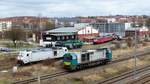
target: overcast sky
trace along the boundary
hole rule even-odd
[[[0,17],[17,16],[38,16],[39,14],[42,16],[54,17],[75,16],[92,16],[109,15],[114,15],[118,14],[123,15],[149,15],[150,13],[150,4],[149,6],[150,0],[0,0]]]

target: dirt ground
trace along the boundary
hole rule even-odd
[[[119,64],[115,64],[102,68],[101,67],[95,68],[91,70],[81,71],[82,72],[77,72],[63,76],[52,79],[46,80],[47,81],[42,81],[42,84],[50,84],[48,83],[57,84],[94,84],[96,82],[106,78],[111,77],[115,75],[117,75],[126,71],[130,70],[134,68],[134,61],[133,59],[131,60],[127,60],[129,61],[122,62]],[[145,65],[148,65],[150,62],[150,55],[146,55],[148,56],[143,58],[137,59],[137,67],[141,67]],[[34,82],[33,84],[35,84]]]
[[[46,63],[48,62],[42,62],[26,65],[18,68],[18,71],[16,75],[12,74],[12,69],[7,71],[0,72],[0,84],[8,84],[13,81],[15,81],[27,79],[31,77],[37,77],[37,74],[42,75],[49,73],[50,75],[50,73],[54,73],[58,71],[62,71],[63,70],[62,68],[62,64],[61,66],[62,61],[51,61],[53,62],[48,63],[50,62]],[[77,81],[77,84],[78,84],[78,82],[79,80],[79,84],[82,80],[96,80],[100,79],[98,80],[105,78],[102,76],[98,76],[95,74],[91,74],[93,75],[87,75],[84,77],[79,77],[78,79],[78,76],[74,76],[72,79],[68,79],[70,80],[75,81],[75,84]],[[113,59],[119,58],[117,57],[123,54],[128,53],[134,50],[134,48],[124,48],[126,49],[121,49],[113,50]],[[143,50],[145,48],[150,48],[150,43],[148,43],[147,46],[139,46],[138,50]],[[5,57],[7,56],[2,56],[1,54],[0,59],[1,60],[5,60],[7,62],[9,58]],[[113,69],[108,69],[103,71],[111,71],[115,73],[116,72],[118,71],[115,69],[111,70]],[[60,79],[57,81],[64,80],[62,81],[67,80],[66,78],[62,79],[64,78]],[[104,74],[104,76],[107,76],[107,74]],[[125,63],[124,63],[125,65],[127,64]],[[128,70],[128,67],[127,68]]]

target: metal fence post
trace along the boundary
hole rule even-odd
[[[38,84],[41,84],[40,75],[38,73]]]

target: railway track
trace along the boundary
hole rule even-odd
[[[59,72],[52,74],[45,75],[40,77],[40,81],[41,80],[43,80],[53,78],[60,76],[67,75],[68,74],[72,74],[70,72],[66,71],[61,71],[63,72]],[[13,84],[27,84],[38,81],[39,78],[38,77],[34,77],[36,78],[33,78],[21,81],[14,82]],[[114,60],[110,63],[106,65],[103,66],[106,66],[112,64],[118,63],[124,61],[128,60],[133,58],[133,56],[130,56],[125,58]],[[150,54],[149,50],[148,52],[141,53],[137,53],[137,57],[143,56],[149,54]],[[90,68],[89,67],[89,69],[90,69]],[[82,70],[81,69],[81,71],[82,71]]]
[[[0,71],[12,69],[15,64],[16,63],[10,62],[6,62],[8,63],[1,61],[0,62]]]
[[[96,84],[118,84],[122,83],[123,84],[127,84],[122,81],[124,80],[125,82],[125,79],[129,78],[133,78],[134,74],[133,71],[135,70],[131,70],[131,71],[123,73],[117,76],[112,77],[99,82]],[[148,66],[145,66],[141,68],[136,69],[136,75],[141,73],[145,71],[150,71],[150,65],[146,65]],[[130,83],[133,84],[138,84],[136,83]],[[149,81],[150,81],[150,80],[149,79]],[[142,84],[143,84],[143,83],[142,82]]]
[[[16,54],[17,55],[16,51],[15,53],[9,53],[11,52],[7,53],[0,53],[1,54],[5,56],[6,58],[2,60],[0,60],[0,71],[4,70],[8,70],[14,68],[12,67],[16,64],[15,59]],[[7,62],[6,60],[7,58]]]
[[[59,76],[68,74],[70,73],[66,71],[62,71],[60,72],[59,72],[52,74],[41,76],[40,79],[41,80],[53,78]],[[30,79],[16,82],[12,84],[29,84],[29,83],[38,81],[39,78],[35,77],[35,78]]]
[[[3,67],[1,68],[0,66],[0,71],[7,70],[9,70],[13,68],[13,66],[5,65],[3,65],[8,67]]]
[[[147,74],[135,80],[129,82],[126,84],[150,84],[150,73],[148,74]]]
[[[14,62],[10,62],[10,60],[7,61],[9,62],[3,61],[5,60],[0,60],[0,71],[5,70],[12,69],[12,67],[16,64]]]

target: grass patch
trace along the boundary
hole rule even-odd
[[[31,44],[27,42],[21,41],[16,41],[16,47],[11,40],[2,40],[4,41],[0,41],[0,45],[3,46],[10,48],[33,48],[37,47],[37,45]]]
[[[37,47],[32,45],[31,45],[27,43],[24,43],[20,42],[16,44],[16,45],[15,47],[13,43],[5,43],[4,45],[9,48],[32,48]]]
[[[68,79],[70,80],[72,84],[86,84],[83,78],[73,77],[75,78]]]
[[[73,81],[78,81],[76,82],[83,81],[83,79],[81,78],[72,78]]]
[[[13,81],[7,80],[0,80],[0,84],[13,84],[11,82]]]

